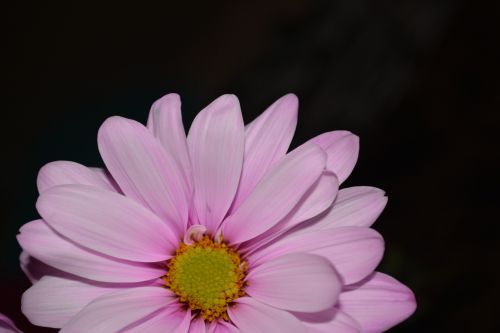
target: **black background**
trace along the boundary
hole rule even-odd
[[[223,93],[235,93],[239,97],[247,123],[277,98],[292,91],[300,98],[300,118],[294,146],[324,131],[347,128],[361,137],[361,154],[355,170],[345,185],[374,185],[387,191],[390,203],[374,227],[386,237],[386,254],[380,269],[400,279],[415,291],[419,305],[415,316],[390,332],[491,332],[498,328],[499,268],[498,167],[499,97],[498,5],[475,2],[415,0],[403,1],[338,0],[334,1],[287,1],[218,2],[208,1],[163,2],[161,7],[142,1],[133,6],[122,3],[115,5],[77,3],[14,2],[2,12],[7,34],[3,44],[5,88],[1,114],[2,198],[0,221],[1,278],[0,312],[10,315],[27,332],[45,332],[31,327],[19,312],[20,295],[29,285],[18,267],[19,248],[14,237],[21,225],[37,217],[34,205],[37,195],[35,184],[38,168],[52,160],[73,160],[90,166],[102,165],[96,147],[96,133],[103,119],[116,114],[145,122],[151,102],[170,91],[181,94],[185,124],[189,125],[198,110]]]

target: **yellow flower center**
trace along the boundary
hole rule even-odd
[[[168,272],[163,278],[166,286],[179,296],[180,301],[185,303],[194,311],[198,311],[206,322],[220,318],[228,320],[227,307],[233,300],[244,295],[243,286],[247,263],[241,260],[239,254],[224,243],[213,242],[208,236],[203,236],[200,240],[190,245],[182,243],[176,252],[175,256],[167,262]]]

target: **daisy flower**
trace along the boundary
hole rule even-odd
[[[9,318],[1,313],[0,314],[0,333],[22,333]]]
[[[202,110],[193,121],[187,137],[182,124],[179,95],[169,94],[154,103],[146,127],[135,121],[113,116],[104,122],[98,133],[98,146],[106,169],[89,168],[73,162],[60,161],[47,164],[40,171],[37,182],[40,195],[36,205],[41,218],[21,227],[18,240],[23,249],[20,264],[35,284],[22,296],[22,311],[34,325],[61,328],[61,332],[133,332],[226,333],[381,332],[406,319],[416,309],[413,293],[398,281],[382,273],[373,272],[383,256],[383,237],[369,227],[381,213],[387,200],[383,191],[370,187],[338,188],[351,172],[358,157],[358,137],[347,131],[335,131],[323,134],[287,153],[297,122],[298,99],[292,94],[282,97],[251,123],[244,125],[238,99],[233,95],[223,95]]]

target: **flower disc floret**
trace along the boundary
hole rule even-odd
[[[176,253],[175,257],[167,261],[168,271],[164,278],[166,286],[179,296],[180,301],[187,304],[192,311],[198,311],[205,321],[210,321],[220,318],[228,320],[227,307],[233,300],[245,294],[243,290],[246,264],[240,257],[238,253],[222,242],[215,242],[205,235],[201,240],[189,245],[182,242]]]

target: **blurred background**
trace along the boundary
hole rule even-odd
[[[30,326],[19,310],[20,295],[30,284],[18,268],[19,247],[14,237],[21,225],[38,217],[34,207],[37,196],[35,181],[39,167],[52,160],[70,160],[91,166],[102,165],[96,146],[96,132],[104,119],[115,114],[145,122],[151,102],[168,92],[178,92],[182,97],[185,126],[189,125],[197,112],[222,93],[235,93],[239,97],[245,119],[248,123],[276,99],[291,91],[300,98],[300,119],[293,147],[326,130],[347,129],[361,136],[360,161],[345,186],[372,185],[386,190],[390,202],[374,227],[386,237],[386,254],[380,268],[410,286],[416,293],[418,304],[416,315],[390,332],[490,332],[498,330],[499,266],[498,170],[499,92],[498,4],[446,0],[380,1],[359,0],[289,1],[164,2],[160,8],[141,2],[135,6],[79,3],[14,2],[2,12],[7,34],[3,44],[5,84],[2,111],[2,207],[0,211],[0,311],[10,316],[27,332],[52,332]]]

